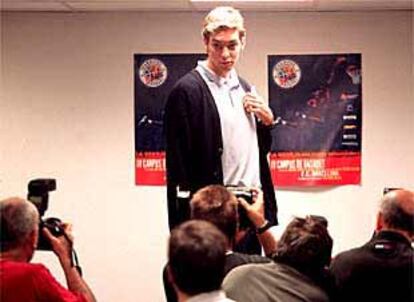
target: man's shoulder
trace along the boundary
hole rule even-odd
[[[174,86],[174,88],[189,89],[193,89],[201,84],[201,78],[195,69],[192,70],[188,72],[178,80]]]
[[[353,265],[355,263],[359,262],[361,258],[362,259],[365,258],[367,253],[366,249],[366,245],[362,245],[364,246],[357,247],[343,251],[334,256],[331,263],[331,267],[334,268],[345,266]]]
[[[345,270],[348,272],[352,270],[362,271],[369,270],[378,271],[378,267],[386,268],[387,266],[405,268],[407,265],[411,267],[414,254],[411,245],[401,241],[390,238],[385,239],[381,237],[376,236],[362,246],[350,249],[337,254],[333,259],[331,265],[331,270],[335,273]]]
[[[227,273],[233,269],[239,266],[247,264],[256,263],[267,263],[271,262],[271,259],[258,255],[252,255],[235,252],[234,252],[232,253],[231,253],[226,256],[225,271]]]
[[[269,262],[265,263],[248,263],[236,267],[227,274],[225,278],[230,280],[235,279],[233,280],[240,279],[257,279],[258,274],[259,275],[266,274],[269,272],[273,272],[274,271],[277,264],[273,262]]]
[[[43,264],[35,263],[24,262],[12,261],[0,261],[0,270],[1,274],[8,275],[13,279],[17,278],[22,280],[33,279],[37,280],[42,279],[48,278],[52,275],[47,268]]]
[[[0,267],[4,270],[21,270],[32,271],[47,270],[47,269],[43,264],[37,263],[33,263],[17,261],[9,261],[5,260],[7,261],[0,261]]]
[[[275,262],[261,264],[247,264],[234,269],[226,276],[223,282],[223,288],[231,299],[240,300],[243,296],[243,301],[280,301],[303,301],[303,297],[308,301],[328,301],[328,297],[325,291],[310,279],[294,269],[286,265]]]
[[[271,259],[260,255],[254,255],[235,252],[234,252],[227,255],[226,260],[228,262],[234,262],[242,264],[257,263],[268,263],[272,261]]]
[[[347,250],[345,250],[337,254],[334,258],[334,259],[338,258],[345,259],[361,254],[366,248],[366,244],[363,245],[358,247],[355,247]]]

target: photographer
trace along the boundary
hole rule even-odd
[[[1,230],[0,241],[0,301],[5,302],[34,301],[96,301],[92,292],[72,262],[72,238],[69,225],[62,224],[64,235],[55,237],[44,227],[41,231],[50,242],[53,250],[60,262],[66,278],[68,289],[59,284],[44,265],[29,263],[37,246],[39,234],[39,213],[33,204],[23,199],[14,197],[0,201]]]

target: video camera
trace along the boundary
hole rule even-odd
[[[226,186],[227,190],[228,190],[234,194],[237,198],[242,198],[248,202],[250,204],[254,203],[253,202],[253,193],[251,189],[247,187],[230,186]],[[242,205],[238,204],[239,223],[239,227],[242,231],[249,228],[254,226],[248,217],[245,209]]]
[[[37,249],[51,251],[52,249],[51,245],[49,241],[44,235],[42,231],[44,227],[50,231],[52,235],[57,237],[63,235],[64,231],[62,226],[62,222],[60,219],[51,217],[46,219],[42,218],[48,207],[49,193],[51,191],[56,191],[56,179],[33,179],[28,184],[28,200],[34,204],[38,210],[40,219],[39,224],[39,237]]]

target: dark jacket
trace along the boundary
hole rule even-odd
[[[212,184],[223,184],[223,175],[221,157],[223,150],[223,146],[219,114],[212,95],[208,87],[197,71],[193,70],[178,81],[172,90],[167,101],[164,120],[166,141],[167,191],[169,223],[170,229],[189,218],[188,198],[177,198],[177,188],[181,191],[188,191],[192,194],[202,187]],[[265,201],[265,216],[272,224],[277,224],[277,211],[276,200],[267,157],[271,144],[270,128],[265,126],[258,122],[257,127],[261,183]],[[244,80],[240,79],[242,85],[247,91],[249,86]]]
[[[414,269],[414,256],[413,249],[409,240],[402,235],[396,232],[386,231],[382,231],[377,234],[366,244],[358,248],[341,253],[334,258],[331,265],[331,271],[334,276],[337,289],[337,297],[336,301],[368,301],[383,302],[387,301],[400,302],[410,302],[414,301],[414,287],[413,283]]]

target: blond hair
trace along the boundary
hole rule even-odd
[[[228,6],[220,6],[222,7],[217,7],[210,11],[204,19],[202,31],[202,35],[204,39],[209,39],[210,35],[222,29],[228,29],[226,28],[235,29],[239,30],[240,39],[245,38],[246,31],[244,25],[244,20],[242,16],[238,10]]]

